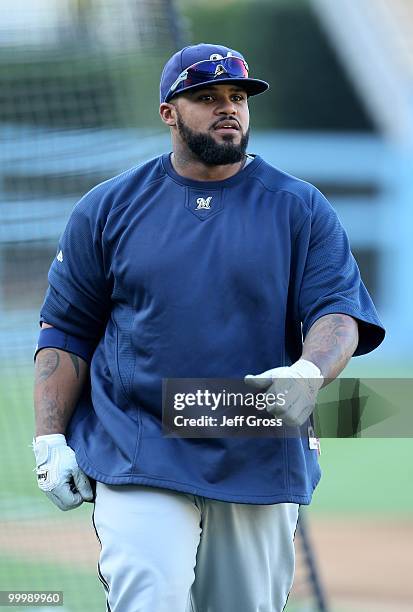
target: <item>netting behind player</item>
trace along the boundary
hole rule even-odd
[[[84,192],[97,183],[159,152],[169,140],[157,117],[159,73],[165,60],[182,42],[181,21],[172,0],[2,0],[2,18],[0,24],[0,199],[0,454],[3,474],[0,495],[1,532],[0,539],[0,589],[65,590],[65,611],[104,609],[103,595],[93,574],[97,548],[85,515],[90,513],[90,506],[68,516],[56,510],[38,491],[33,472],[33,454],[28,445],[33,431],[32,400],[32,355],[38,333],[38,313],[47,283],[47,271],[54,256],[58,239],[73,205]]]
[[[36,311],[43,292],[38,279],[44,284],[44,265],[51,255],[70,208],[79,196],[92,185],[138,162],[160,148],[156,135],[164,135],[157,117],[157,91],[160,67],[174,45],[179,25],[170,0],[38,0],[34,2],[12,3],[0,25],[0,90],[1,170],[0,289],[1,335],[3,351],[10,341],[3,335],[19,317]],[[14,336],[11,347],[17,348]]]

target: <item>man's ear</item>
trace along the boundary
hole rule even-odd
[[[168,103],[163,103],[160,105],[159,112],[160,116],[163,122],[169,126],[169,127],[176,126],[176,108],[174,104]]]

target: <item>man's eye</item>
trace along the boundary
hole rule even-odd
[[[208,95],[204,94],[206,95],[202,95],[197,98],[201,101],[208,101],[213,100],[213,97],[210,95]]]

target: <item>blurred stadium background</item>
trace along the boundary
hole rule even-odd
[[[93,185],[169,148],[169,137],[158,118],[158,83],[162,65],[174,50],[187,43],[204,41],[221,42],[245,52],[253,74],[271,81],[270,93],[251,101],[253,133],[250,150],[261,154],[270,162],[317,185],[335,206],[348,232],[362,272],[389,332],[383,346],[371,356],[354,360],[346,372],[354,376],[412,377],[413,285],[411,281],[413,209],[413,0],[1,0],[0,49],[0,450],[2,473],[0,495],[0,589],[64,590],[64,612],[104,610],[104,597],[94,571],[98,550],[90,524],[90,506],[66,515],[59,512],[38,492],[32,469],[32,355],[38,332],[38,314],[59,235],[76,200]],[[325,476],[306,515],[311,547],[329,611],[410,611],[413,598],[411,549],[413,534],[413,445],[411,439],[323,440],[321,461]],[[297,578],[287,611],[318,610],[310,585],[302,537],[297,539]]]

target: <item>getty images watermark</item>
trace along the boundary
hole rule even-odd
[[[163,432],[164,436],[193,438],[206,437],[307,437],[311,440],[321,437],[338,438],[362,437],[367,438],[400,438],[413,437],[413,379],[372,379],[338,378],[319,391],[316,406],[310,420],[301,427],[288,427],[277,414],[277,407],[281,408],[284,415],[288,407],[288,389],[266,394],[262,391],[253,391],[243,380],[225,379],[164,379],[162,390],[162,416]]]
[[[272,417],[268,414],[259,416],[255,414],[233,414],[233,409],[252,408],[259,412],[265,410],[267,406],[284,406],[286,402],[286,394],[278,393],[277,395],[269,393],[266,397],[264,393],[252,393],[230,392],[225,389],[218,392],[214,392],[207,389],[198,389],[194,392],[187,392],[175,393],[173,397],[173,407],[175,411],[183,411],[187,409],[196,407],[197,412],[206,409],[216,414],[218,410],[219,416],[213,416],[209,414],[203,414],[195,416],[184,416],[184,414],[174,414],[173,423],[176,428],[198,428],[217,428],[282,427],[283,423],[281,418]],[[224,411],[231,408],[229,412]]]
[[[270,413],[269,409],[286,406],[288,390],[273,393],[255,392],[242,381],[214,379],[168,379],[163,382],[163,420],[164,434],[182,437],[220,437],[247,436],[262,437],[282,435],[281,431],[284,426],[282,418]]]

